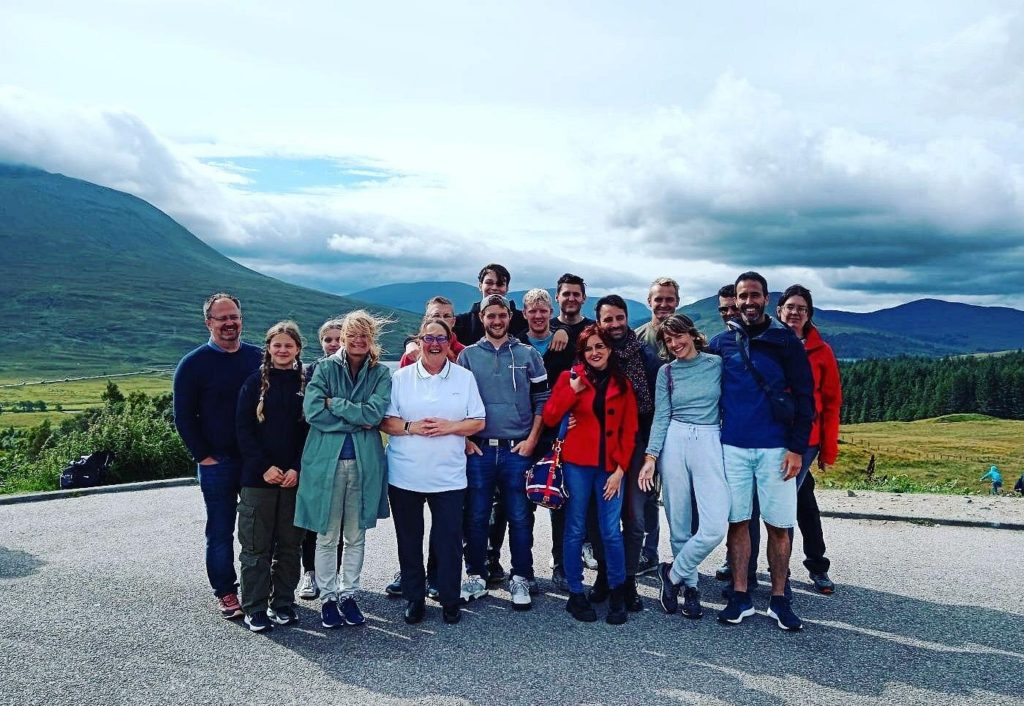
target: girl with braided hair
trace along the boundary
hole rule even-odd
[[[262,364],[244,383],[239,394],[236,416],[236,432],[243,459],[240,500],[238,508],[238,535],[242,550],[240,554],[242,607],[246,623],[254,633],[270,629],[273,623],[284,625],[298,621],[294,606],[294,594],[299,578],[299,559],[302,531],[293,525],[301,456],[308,430],[302,411],[305,383],[300,357],[302,339],[297,325],[291,321],[281,321],[267,331]]]

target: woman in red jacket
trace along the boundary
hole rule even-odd
[[[803,538],[805,558],[804,563],[817,590],[825,594],[832,594],[836,587],[828,576],[830,563],[826,556],[819,511],[814,494],[815,480],[809,472],[812,464],[817,457],[819,470],[835,463],[837,457],[842,397],[838,364],[831,348],[821,337],[813,323],[813,305],[810,291],[797,283],[787,288],[779,300],[777,314],[780,321],[790,327],[804,343],[813,376],[816,416],[809,440],[809,447],[803,458],[803,465],[797,478],[798,494],[797,518]]]
[[[577,620],[591,622],[596,620],[596,613],[583,592],[582,548],[586,527],[587,510],[593,496],[596,500],[599,529],[604,543],[609,585],[611,589],[607,623],[622,624],[627,618],[622,586],[625,579],[624,547],[621,526],[623,479],[634,449],[637,426],[637,402],[631,384],[619,369],[610,336],[593,324],[583,329],[577,341],[577,364],[558,378],[543,412],[544,423],[549,426],[558,426],[566,414],[572,413],[576,423],[567,433],[562,448],[563,467],[568,500],[565,508],[564,569],[570,593],[567,609]]]

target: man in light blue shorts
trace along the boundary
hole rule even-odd
[[[722,441],[726,476],[730,492],[731,508],[729,517],[728,552],[735,590],[718,618],[722,623],[737,624],[756,612],[747,586],[747,566],[751,549],[748,529],[755,485],[762,515],[768,531],[768,553],[773,590],[766,613],[784,630],[798,630],[803,626],[784,594],[790,559],[791,544],[787,530],[796,524],[797,492],[795,478],[800,471],[814,416],[813,378],[804,347],[792,331],[765,314],[769,292],[765,278],[756,272],[745,272],[736,279],[736,301],[741,317],[728,323],[729,329],[711,340],[708,351],[723,357],[722,392]]]

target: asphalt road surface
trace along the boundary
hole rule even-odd
[[[554,593],[548,579],[549,522],[538,515],[535,555],[542,591],[529,613],[514,613],[503,589],[472,605],[458,626],[444,625],[434,604],[421,625],[408,627],[402,620],[403,601],[386,597],[382,590],[398,566],[390,520],[369,531],[360,602],[368,625],[325,632],[319,625],[318,603],[299,601],[300,625],[261,635],[249,633],[240,621],[224,621],[215,611],[203,564],[203,509],[198,487],[183,487],[0,507],[0,704],[776,704],[1024,704],[1023,532],[826,519],[825,531],[838,592],[829,598],[812,592],[799,559],[793,562],[796,610],[806,623],[803,633],[784,633],[761,613],[738,626],[724,627],[713,618],[723,602],[712,574],[725,555],[722,547],[702,567],[701,587],[707,614],[698,622],[661,613],[653,577],[642,578],[647,609],[622,626],[577,623],[564,611],[565,597]],[[768,599],[763,578],[754,603],[763,612]],[[669,557],[663,526],[662,559]]]

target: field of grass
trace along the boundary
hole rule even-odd
[[[109,381],[114,382],[125,396],[135,391],[141,391],[151,396],[171,392],[172,370],[167,372],[82,380],[48,382],[43,384],[20,384],[25,379],[8,377],[0,378],[0,405],[6,409],[0,416],[0,428],[12,427],[20,429],[32,427],[49,418],[52,423],[57,423],[69,413],[79,412],[90,407],[97,407],[102,404],[101,397]],[[8,408],[12,403],[20,401],[40,401],[46,402],[48,409],[44,412],[13,413]],[[57,403],[62,406],[63,411],[55,410]]]
[[[910,422],[886,422],[842,426],[839,460],[835,467],[818,476],[820,484],[829,487],[868,488],[912,492],[976,493],[988,491],[989,485],[977,480],[993,464],[999,465],[1004,477],[1004,490],[1011,488],[1015,479],[1024,469],[1024,421],[996,419],[982,415],[960,414]],[[871,454],[875,455],[875,482],[870,482],[865,473]],[[889,480],[878,483],[884,476]]]

